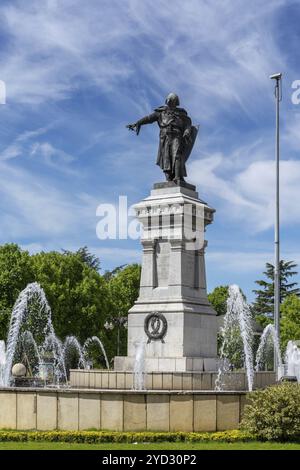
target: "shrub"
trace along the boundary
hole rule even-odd
[[[248,403],[245,407],[243,419],[241,423],[241,429],[255,435],[258,439],[265,440],[295,441],[300,439],[300,385],[292,383],[283,383],[283,384],[272,386],[265,389],[252,392],[248,395]]]
[[[103,431],[24,431],[2,430],[0,433],[0,442],[11,441],[21,442],[26,441],[42,441],[59,442],[82,443],[88,444],[107,443],[160,442],[206,442],[210,441],[233,442],[254,440],[254,437],[248,433],[239,430],[207,433],[189,432],[125,432]]]

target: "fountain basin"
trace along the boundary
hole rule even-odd
[[[241,419],[246,400],[246,392],[184,391],[177,391],[151,390],[147,391],[117,390],[88,390],[84,389],[72,390],[60,390],[32,388],[1,388],[0,393],[0,428],[24,430],[80,430],[89,429],[123,431],[193,431],[197,432],[236,429]]]
[[[218,372],[149,372],[145,374],[145,390],[174,390],[178,391],[205,390],[214,390],[215,386],[215,381],[218,375]],[[96,369],[88,370],[70,369],[70,383],[72,387],[81,387],[93,389],[119,389],[132,390],[134,385],[134,372],[98,370]],[[236,372],[224,373],[224,390],[231,390],[242,391],[247,390],[247,383],[246,372]],[[274,372],[255,372],[254,377],[254,388],[262,388],[276,383],[276,376]]]

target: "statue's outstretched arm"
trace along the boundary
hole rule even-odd
[[[151,114],[142,118],[135,123],[134,124],[130,124],[126,126],[129,130],[135,131],[137,135],[139,134],[141,125],[150,124],[158,120],[158,114],[159,113],[155,112]]]

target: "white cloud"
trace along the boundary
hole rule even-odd
[[[300,112],[295,112],[285,117],[284,124],[284,131],[281,138],[284,146],[285,147],[298,151],[300,146]]]
[[[245,273],[258,271],[262,271],[265,267],[265,263],[269,262],[273,263],[274,255],[270,252],[244,252],[239,250],[235,251],[209,251],[208,249],[206,256],[209,266],[217,265],[220,270],[227,271],[233,273]]]
[[[75,174],[76,172],[71,168],[68,165],[73,162],[75,158],[62,150],[55,147],[49,142],[36,142],[31,145],[30,151],[30,155],[36,157],[42,157],[42,158],[46,164],[60,171],[64,171],[66,173],[70,173]]]
[[[104,247],[91,246],[90,251],[98,256],[100,260],[104,260],[102,262],[111,264],[115,266],[119,266],[123,264],[127,264],[136,262],[140,263],[142,254],[140,249],[133,249],[118,247],[110,248],[103,246]]]
[[[131,71],[124,61],[121,67],[118,58],[112,55],[111,51],[122,44],[129,32],[124,10],[121,3],[116,10],[107,2],[100,6],[98,2],[93,1],[86,3],[70,0],[62,2],[41,2],[35,0],[28,3],[18,2],[14,5],[2,5],[1,14],[7,32],[11,39],[6,55],[1,65],[1,72],[8,88],[8,100],[15,100],[22,103],[33,103],[37,104],[49,99],[59,100],[68,97],[72,91],[77,89],[84,76],[87,86],[94,84],[110,88],[116,80],[129,75]],[[101,54],[101,59],[94,54]]]
[[[227,1],[216,3],[196,0],[187,2],[173,1],[161,1],[158,9],[151,9],[152,2],[133,0],[131,4],[131,14],[143,31],[147,40],[151,40],[159,50],[158,60],[151,60],[147,54],[141,58],[141,67],[154,79],[161,89],[183,90],[185,101],[195,116],[203,122],[214,118],[218,113],[235,105],[235,112],[241,110],[254,120],[258,117],[256,105],[263,106],[262,96],[272,98],[268,77],[271,70],[285,68],[285,63],[271,32],[273,21],[284,1],[275,1],[264,4],[259,0],[246,4],[243,0]]]
[[[12,238],[23,239],[29,237],[33,240],[56,237],[72,237],[80,230],[82,223],[92,227],[95,223],[94,216],[96,204],[86,200],[81,194],[69,194],[57,188],[43,177],[21,168],[14,168],[2,162],[0,166],[1,181],[0,190],[2,205],[2,214],[0,232],[1,239],[5,241]]]
[[[13,143],[7,146],[0,154],[0,161],[4,161],[13,159],[17,157],[32,157],[39,158],[46,165],[66,174],[80,174],[70,167],[70,165],[75,159],[73,156],[58,148],[49,142],[31,141],[46,133],[51,126],[46,127],[23,132],[16,137]]]
[[[252,206],[252,202],[243,197],[228,180],[218,175],[218,171],[225,162],[225,157],[221,154],[216,154],[206,158],[195,160],[189,165],[189,171],[191,175],[192,181],[208,194],[218,195],[223,199],[229,203],[231,203],[236,206]]]
[[[25,131],[20,134],[15,138],[14,142],[6,147],[0,154],[0,160],[4,161],[5,160],[9,160],[18,156],[22,155],[25,145],[31,138],[39,136],[47,132],[48,128],[44,127],[46,128],[41,128],[29,131]]]
[[[236,105],[249,115],[269,86],[267,76],[274,68],[284,68],[285,63],[270,33],[273,18],[285,1],[275,0],[266,4],[256,0],[246,5],[244,0],[228,0],[218,4],[201,0],[192,0],[188,2],[160,0],[155,9],[151,0],[129,0],[125,2],[116,2],[91,0],[85,3],[78,0],[52,1],[42,2],[35,0],[3,5],[0,9],[6,31],[11,39],[0,63],[2,77],[7,83],[8,99],[24,103],[41,103],[47,100],[58,100],[66,98],[81,86],[97,86],[114,100],[129,101],[139,109],[149,110],[149,100],[161,101],[161,93],[172,89],[183,92],[185,102],[195,116],[204,120],[212,118],[230,104]],[[136,93],[132,94],[132,86]]]
[[[235,177],[235,183],[237,190],[255,204],[255,210],[250,210],[248,215],[251,223],[259,229],[265,229],[270,228],[274,224],[275,204],[275,163],[272,161],[259,161],[251,164],[246,170]],[[280,164],[281,202],[281,220],[283,224],[291,224],[296,225],[300,223],[300,207],[298,202],[300,199],[300,188],[299,184],[300,178],[300,161],[292,160],[282,160]]]
[[[207,250],[206,257],[208,262],[208,266],[218,266],[218,270],[225,272],[243,275],[252,272],[263,272],[266,263],[274,264],[274,252],[270,251],[261,252],[257,251],[244,251],[238,250],[234,251],[230,250],[222,251],[213,251]],[[300,253],[299,248],[294,251],[288,250],[283,251],[281,259],[294,261],[298,264],[300,264]]]
[[[47,127],[44,127],[32,130],[28,130],[23,132],[16,138],[16,142],[27,142],[27,141],[40,136],[46,133],[51,127],[49,124]]]
[[[0,160],[4,161],[5,160],[9,160],[13,158],[15,158],[21,155],[22,151],[22,146],[17,144],[14,144],[10,145],[3,150],[0,155]]]
[[[230,173],[227,166],[226,176],[218,175],[222,170],[222,166],[226,164],[226,157],[220,154],[211,156],[206,159],[196,160],[191,163],[189,168],[194,182],[207,194],[222,201],[222,211],[243,224],[248,231],[250,226],[253,233],[273,227],[275,210],[274,200],[275,194],[275,163],[270,160],[255,161],[242,170]],[[294,160],[283,160],[280,165],[281,183],[281,220],[283,224],[300,224],[300,208],[299,204],[300,196],[300,161]]]

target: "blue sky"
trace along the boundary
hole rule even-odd
[[[148,113],[162,102],[170,91],[176,92],[195,123],[200,123],[200,133],[188,165],[189,181],[197,185],[200,197],[216,209],[215,222],[207,230],[207,277],[209,290],[219,284],[238,283],[250,298],[255,279],[259,278],[266,262],[273,260],[274,182],[274,107],[273,83],[267,77],[278,70],[283,72],[281,193],[282,253],[284,258],[300,261],[299,234],[300,210],[300,166],[299,155],[300,133],[300,106],[292,103],[292,81],[300,79],[299,60],[300,1],[235,0],[209,1],[122,0],[2,1],[0,5],[0,79],[6,82],[6,105],[0,105],[1,122],[0,129],[0,243],[14,242],[31,251],[77,248],[84,245],[100,257],[103,270],[129,262],[140,261],[140,242],[131,240],[99,241],[96,236],[96,208],[101,202],[117,204],[119,195],[127,195],[131,205],[147,195],[153,183],[164,179],[160,169],[155,166],[158,132],[156,125],[144,127],[138,138],[126,130],[125,125]]]

